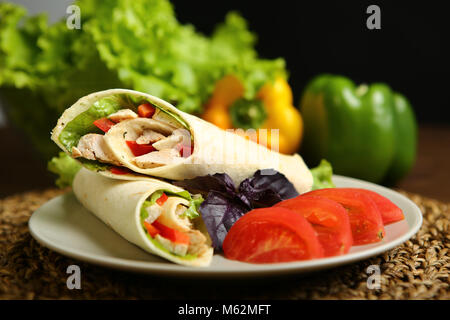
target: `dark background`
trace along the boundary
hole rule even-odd
[[[419,2],[401,1],[291,1],[284,0],[268,1],[199,1],[173,0],[178,19],[184,23],[190,23],[205,34],[210,34],[217,23],[224,20],[226,13],[231,10],[239,11],[247,20],[251,30],[258,35],[257,50],[263,58],[285,57],[290,75],[289,81],[294,91],[295,101],[298,106],[302,90],[312,77],[323,72],[346,75],[358,83],[386,82],[396,91],[400,92],[408,97],[415,110],[420,123],[439,122],[450,123],[449,119],[441,115],[449,108],[447,96],[450,52],[444,46],[449,40],[448,12],[443,6],[444,2],[423,1]],[[365,12],[370,4],[377,4],[381,10],[381,30],[369,30],[366,26],[366,20],[370,15]]]

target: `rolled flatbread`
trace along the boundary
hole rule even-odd
[[[227,173],[236,185],[260,169],[274,169],[284,174],[293,184],[300,194],[311,189],[313,181],[312,175],[299,154],[285,155],[269,149],[235,133],[220,129],[212,124],[192,115],[182,112],[169,103],[151,95],[126,89],[112,89],[91,94],[82,98],[64,112],[52,132],[52,140],[64,151],[81,162],[85,168],[106,174],[116,167],[128,168],[131,173],[122,177],[126,179],[133,174],[140,174],[173,180],[183,180],[214,173]],[[143,105],[150,104],[155,110],[151,116],[141,117],[138,109]],[[103,132],[93,125],[93,121],[108,119]]]
[[[161,257],[178,264],[197,267],[205,267],[210,265],[213,254],[210,238],[200,217],[191,217],[185,214],[190,202],[177,194],[187,192],[180,188],[168,183],[153,178],[130,178],[133,180],[122,180],[108,178],[83,168],[77,173],[73,182],[73,190],[78,200],[91,212],[125,239],[150,253]],[[151,201],[153,194],[159,198],[163,192],[167,197],[163,203]],[[144,222],[154,226],[161,233],[151,235]],[[190,240],[186,241],[179,241],[180,235]]]

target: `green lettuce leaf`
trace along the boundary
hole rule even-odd
[[[74,177],[81,168],[81,165],[75,160],[65,153],[64,152],[60,152],[58,157],[54,157],[49,161],[48,166],[48,170],[58,175],[58,177],[56,181],[56,185],[61,188],[67,187],[72,185]]]
[[[315,167],[310,170],[313,176],[313,185],[312,190],[327,188],[334,188],[335,184],[333,183],[332,178],[333,173],[331,164],[327,161],[323,159],[322,159],[319,165],[320,166]]]

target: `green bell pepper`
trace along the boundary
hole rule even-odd
[[[402,95],[392,91],[386,84],[378,83],[370,85],[361,85],[356,87],[354,83],[346,77],[326,74],[317,76],[307,86],[301,99],[300,108],[304,121],[304,139],[302,143],[302,155],[310,166],[316,166],[323,157],[330,161],[335,173],[358,178],[377,183],[393,184],[404,176],[411,168],[414,163],[416,154],[417,128],[415,117],[408,100]]]

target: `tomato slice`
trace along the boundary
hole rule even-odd
[[[105,133],[109,131],[112,126],[116,124],[110,120],[106,118],[102,118],[94,121],[93,124]]]
[[[160,206],[161,206],[167,201],[168,197],[165,193],[161,193],[163,194],[156,200],[156,203]]]
[[[156,235],[160,233],[160,231],[154,226],[146,221],[144,221],[144,225],[146,229],[151,237],[155,237]]]
[[[140,156],[151,152],[157,150],[151,145],[153,144],[139,144],[135,141],[126,141],[127,144],[134,156]]]
[[[348,214],[344,207],[340,204],[334,201],[322,197],[314,196],[300,196],[276,203],[275,207],[283,207],[293,211],[303,216],[312,226],[316,232],[319,240],[324,249],[324,255],[326,257],[345,254],[349,251],[353,243],[352,231]]]
[[[224,240],[223,245],[223,249],[225,256],[229,259],[252,263],[273,263],[320,258],[324,256],[324,252],[316,233],[311,225],[303,216],[285,208],[279,207],[254,209],[243,216],[231,227]]]
[[[121,167],[111,167],[110,170],[111,173],[119,175],[122,175],[131,173],[129,169]]]
[[[157,221],[154,221],[152,225],[157,229],[160,231],[160,235],[163,237],[168,239],[173,242],[181,244],[185,244],[189,245],[190,241],[190,240],[189,236],[185,233],[181,231],[168,227],[162,224]]]
[[[156,110],[154,106],[153,106],[149,103],[145,103],[138,106],[138,113],[139,117],[150,118],[152,117]]]
[[[382,217],[383,223],[385,225],[399,221],[404,219],[404,215],[401,209],[388,199],[373,191],[365,189],[355,188],[343,188],[350,191],[355,191],[366,194],[368,196],[374,201],[380,212]]]
[[[360,192],[343,188],[327,188],[311,191],[303,195],[307,196],[321,196],[340,203],[348,212],[352,233],[354,245],[362,245],[377,242],[382,240],[385,234],[382,218],[377,206],[371,198],[365,194]]]

